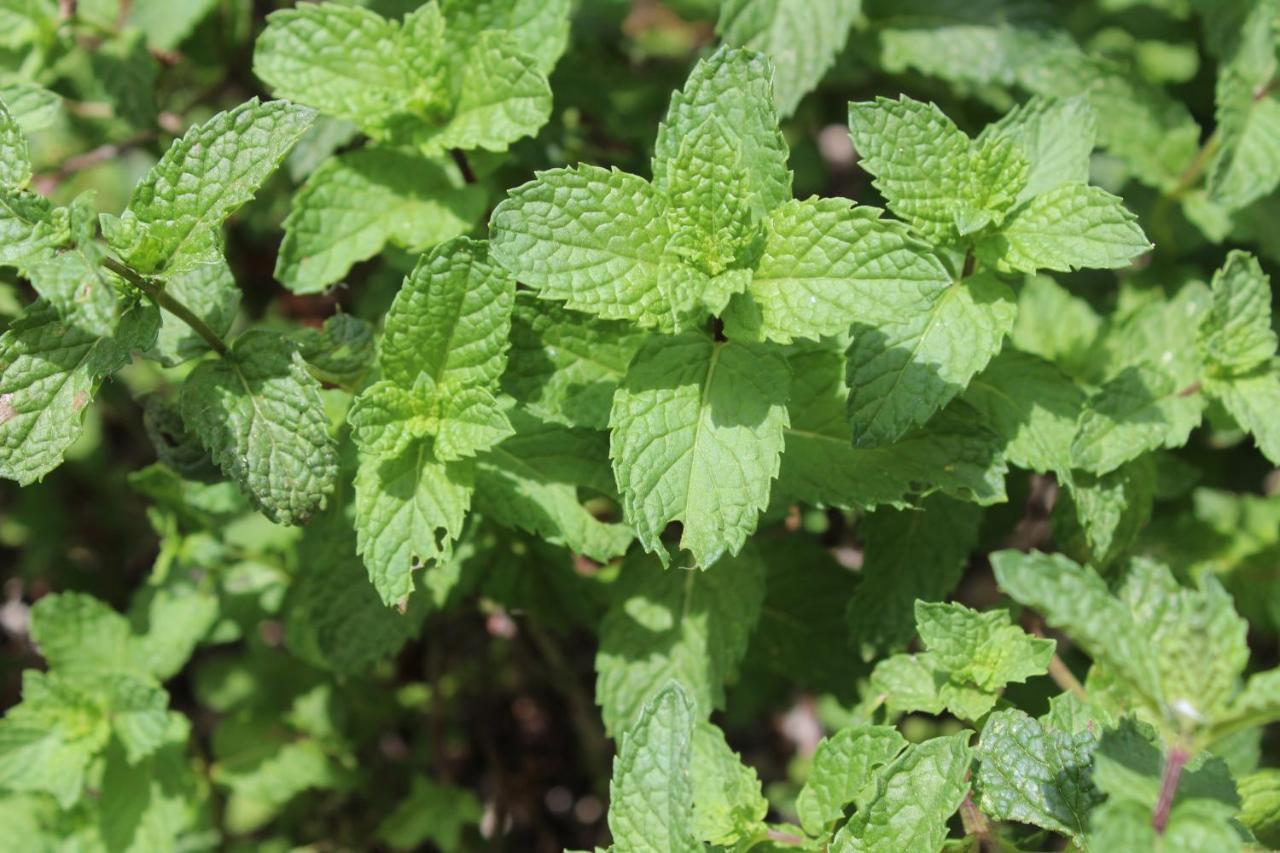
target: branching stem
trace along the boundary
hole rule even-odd
[[[211,329],[205,322],[183,303],[168,293],[162,285],[146,277],[112,257],[105,257],[102,262],[103,266],[120,276],[146,294],[157,306],[179,318],[203,338],[218,355],[224,358],[230,358],[230,350],[220,336]]]
[[[1169,750],[1162,777],[1158,799],[1153,811],[1152,826],[1161,835],[1166,828],[1182,772],[1185,765],[1191,756],[1190,751],[1181,744],[1176,744]]]

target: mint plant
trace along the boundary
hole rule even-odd
[[[1275,305],[1280,3],[1256,2],[689,0],[636,4],[519,0],[277,4],[0,1],[0,706],[0,836],[39,850],[347,849],[1241,851],[1280,847],[1280,773],[1269,727],[1279,721],[1280,371]]]

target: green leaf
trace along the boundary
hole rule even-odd
[[[1068,483],[1071,478],[1072,457],[1071,450],[1079,417],[1085,402],[1084,392],[1054,365],[1037,357],[1007,348],[994,358],[983,372],[973,379],[962,399],[974,406],[1005,440],[1004,454],[1012,464],[1041,473],[1053,472]]]
[[[541,298],[562,302],[568,308],[608,319],[621,319],[668,332],[679,329],[693,297],[688,291],[690,276],[682,273],[680,262],[664,256],[668,235],[665,198],[644,179],[619,171],[583,165],[570,169],[555,169],[539,173],[534,180],[512,190],[490,217],[493,257],[523,283],[537,290]]]
[[[520,528],[602,563],[624,554],[635,536],[629,525],[599,520],[577,495],[582,488],[606,496],[613,495],[613,483],[608,461],[608,440],[603,433],[543,422],[515,408],[508,412],[516,433],[478,458],[475,501],[478,510],[487,518]]]
[[[1215,120],[1218,144],[1209,168],[1207,183],[1210,199],[1232,210],[1237,210],[1271,193],[1280,181],[1280,99],[1273,90],[1277,67],[1276,45],[1280,38],[1280,29],[1274,5],[1265,2],[1254,5],[1244,14],[1234,51],[1219,67],[1215,93]]]
[[[220,238],[218,231],[225,219],[250,200],[314,121],[313,111],[281,101],[259,102],[256,97],[187,131],[135,187],[124,215],[112,228],[104,228],[108,241],[132,267],[143,273],[175,273],[207,262],[219,252]]]
[[[1239,819],[1262,844],[1273,848],[1280,844],[1280,771],[1267,768],[1239,779],[1238,789],[1242,801]]]
[[[665,687],[646,703],[637,721],[622,734],[618,753],[614,760],[608,823],[615,849],[621,853],[652,850],[699,852],[703,848],[693,837],[693,788],[690,781],[690,770],[693,760],[694,711],[685,693],[677,683]]]
[[[968,744],[971,733],[966,731],[955,735],[935,738],[909,747],[894,760],[877,771],[873,785],[859,797],[856,815],[836,834],[831,847],[833,853],[883,849],[936,850],[941,848],[947,834],[947,822],[962,802],[968,789],[967,777],[972,759],[972,751]]]
[[[187,307],[219,336],[225,339],[237,315],[241,293],[224,258],[219,257],[211,263],[199,265],[166,278],[164,290]],[[155,345],[147,354],[167,366],[175,366],[209,351],[209,343],[184,322],[166,311],[161,313],[161,325]]]
[[[483,808],[476,796],[470,790],[436,782],[423,776],[414,776],[410,792],[378,826],[377,834],[379,839],[396,850],[412,850],[420,848],[429,841],[444,850],[458,849],[462,841],[462,832],[464,827],[478,824],[483,816]]]
[[[358,564],[356,534],[353,528],[352,484],[344,475],[329,507],[305,527],[297,551],[298,574],[289,585],[283,606],[285,637],[289,650],[299,658],[315,666],[343,675],[359,675],[394,653],[420,631],[429,599],[417,595],[406,612],[388,609],[363,572],[351,570]]]
[[[336,475],[335,445],[316,380],[309,374],[294,345],[284,337],[268,331],[252,330],[236,339],[229,357],[202,362],[183,383],[180,401],[183,420],[227,476],[234,480],[264,514],[279,524],[302,524],[325,505],[326,497],[333,489]]]
[[[844,728],[818,743],[809,775],[796,800],[796,811],[806,832],[815,837],[826,834],[832,824],[843,817],[844,810],[871,782],[875,771],[895,758],[908,743],[894,727],[881,725],[859,725]]]
[[[61,111],[63,101],[61,96],[39,85],[25,80],[10,79],[0,83],[0,99],[24,133],[29,134],[46,129],[56,121]]]
[[[31,179],[32,173],[25,134],[18,122],[10,113],[4,101],[0,99],[0,186],[19,188],[25,185]]]
[[[952,282],[941,263],[913,241],[899,224],[880,220],[877,208],[851,207],[843,199],[812,199],[788,202],[774,210],[765,223],[765,242],[745,298],[733,305],[725,322],[732,336],[735,328],[786,344],[796,337],[813,339],[845,333],[856,322],[888,322],[909,313],[926,311],[931,301]]]
[[[369,10],[322,2],[270,14],[267,28],[256,42],[254,71],[276,94],[313,106],[330,115],[355,122],[373,138],[400,145],[411,145],[430,155],[456,147],[505,151],[512,141],[535,132],[550,115],[551,95],[540,61],[520,50],[526,40],[514,30],[475,28],[499,23],[499,14],[486,21],[479,15],[461,16],[456,27],[434,2],[420,7],[396,23]],[[530,41],[544,57],[557,48],[554,35],[543,42],[536,28]],[[552,14],[563,14],[564,3],[554,5]]]
[[[731,342],[719,343],[698,332],[671,338],[652,338],[640,349],[614,399],[610,420],[611,457],[627,520],[646,549],[668,559],[660,537],[670,521],[682,522],[680,549],[688,551],[697,567],[709,567],[725,554],[736,554],[757,524],[759,512],[767,506],[771,482],[777,474],[787,419],[786,403],[790,373],[784,358],[764,345]]]
[[[57,674],[71,677],[111,673],[145,673],[140,660],[140,650],[126,618],[99,600],[87,594],[68,592],[44,597],[31,609],[31,637],[38,644],[42,655]]]
[[[845,415],[848,393],[844,380],[844,358],[838,350],[817,346],[793,347],[788,359],[794,377],[788,407],[792,424],[784,431],[786,450],[773,494],[775,503],[787,499],[844,508],[909,505],[911,498],[939,491],[984,505],[1005,500],[1004,478],[1007,468],[999,450],[1001,438],[985,426],[974,408],[956,402],[930,420],[926,426],[910,432],[893,444],[867,449],[854,448],[849,441],[850,427]]]
[[[218,4],[212,0],[137,0],[129,7],[129,22],[144,33],[149,48],[161,51],[173,51],[194,31],[196,27]]]
[[[575,427],[605,430],[614,394],[645,335],[625,324],[600,320],[564,309],[554,303],[536,299],[527,290],[517,293],[512,320],[510,357],[508,367],[501,380],[502,390],[514,397],[533,414],[544,420]]]
[[[726,846],[745,841],[760,829],[770,806],[761,791],[760,781],[752,768],[742,763],[740,757],[729,746],[722,731],[710,722],[703,721],[695,724],[692,735],[692,749],[689,774],[692,785],[693,818],[692,829],[695,838],[713,845]]]
[[[85,410],[103,379],[125,364],[129,355],[114,342],[62,324],[52,306],[39,300],[12,322],[0,340],[0,462],[0,475],[24,485],[37,481],[59,465],[65,453],[81,434]]]
[[[1063,732],[1047,727],[1018,709],[995,711],[987,720],[977,752],[978,767],[975,777],[979,806],[985,814],[995,819],[1029,824],[1077,838],[1086,832],[1089,812],[1104,799],[1091,782],[1092,754],[1097,744],[1098,734],[1090,731],[1075,733]]]
[[[57,247],[66,241],[65,223],[49,201],[42,196],[25,190],[0,186],[0,264],[21,267],[27,267],[51,257]]]
[[[388,243],[414,253],[469,231],[484,211],[486,191],[478,185],[466,185],[442,163],[409,152],[371,147],[331,157],[312,173],[293,199],[291,211],[284,223],[285,235],[277,260],[275,276],[294,293],[318,293],[345,276],[354,264],[379,254]]]
[[[1280,409],[1280,366],[1273,365],[1242,376],[1235,376],[1227,380],[1214,379],[1206,380],[1204,388],[1207,394],[1219,400],[1239,425],[1253,436],[1258,448],[1266,458],[1274,464],[1280,465],[1280,426],[1275,415]]]
[[[384,378],[407,390],[423,373],[438,386],[492,387],[505,368],[515,281],[489,259],[487,244],[459,237],[439,246],[421,258],[411,274],[407,276],[387,316],[379,361]]]
[[[315,375],[323,381],[350,387],[358,387],[372,367],[376,354],[376,343],[372,323],[347,314],[338,313],[326,319],[321,328],[305,327],[295,332],[294,339],[298,345],[300,353]]]
[[[1269,279],[1253,255],[1238,250],[1230,252],[1224,265],[1215,273],[1211,286],[1213,297],[1212,305],[1200,328],[1199,338],[1209,364],[1228,372],[1246,372],[1268,361],[1277,353],[1277,336],[1271,325],[1271,285]]]
[[[491,448],[513,434],[513,429],[505,414],[492,394],[484,388],[459,388],[445,385],[441,390],[441,406],[438,428],[433,449],[436,456],[446,462],[472,457]]]
[[[60,677],[35,670],[25,670],[22,679],[22,702],[11,708],[0,721],[0,787],[12,791],[43,791],[55,797],[63,808],[68,808],[80,798],[89,766],[95,755],[106,746],[111,734],[110,727],[102,708],[91,696]]]
[[[1053,362],[1075,379],[1084,373],[1103,322],[1089,303],[1065,289],[1049,276],[1043,274],[1026,279],[1019,292],[1018,316],[1009,340],[1018,349]]]
[[[495,2],[475,3],[470,0],[441,0],[440,7],[448,23],[447,36],[457,44],[465,44],[484,30],[505,30],[512,33],[522,51],[534,57],[543,73],[550,73],[566,46],[569,39],[571,0],[499,0]]]
[[[1054,531],[1064,550],[1081,561],[1102,568],[1110,565],[1131,548],[1150,519],[1157,486],[1157,468],[1153,457],[1145,455],[1105,475],[1100,476],[1084,472],[1075,472],[1054,510]]]
[[[1204,405],[1203,397],[1194,393],[1188,394],[1168,372],[1143,364],[1126,368],[1108,381],[1088,400],[1071,448],[1073,466],[1097,474],[1105,474],[1149,451],[1162,447],[1176,448],[1185,444],[1191,432],[1200,422]]]
[[[774,93],[779,112],[784,116],[792,114],[802,97],[817,86],[844,46],[850,27],[861,15],[861,1],[845,2],[838,0],[730,0],[721,6],[715,32],[727,43],[769,55],[774,65]],[[797,49],[798,43],[806,47],[802,50]]]
[[[672,680],[681,686],[695,718],[702,719],[724,704],[724,684],[733,678],[760,613],[764,594],[765,568],[753,550],[736,557],[726,559],[712,571],[665,569],[652,557],[636,555],[624,562],[613,601],[600,626],[600,644],[596,659],[596,702],[601,706],[607,731],[615,735],[629,728],[643,707]]]
[[[1122,200],[1099,188],[1076,183],[1065,183],[1038,195],[1012,211],[997,232],[978,241],[975,248],[978,259],[1005,271],[1032,272],[1045,269],[1067,272],[1082,268],[1123,268],[1152,247],[1133,215],[1123,205]]]
[[[704,121],[685,135],[671,160],[662,164],[666,171],[661,182],[668,199],[667,218],[671,236],[665,250],[711,276],[717,276],[731,268],[742,269],[759,251],[761,224],[742,138],[715,112],[711,112]]]
[[[1020,682],[1045,672],[1054,652],[1054,641],[1032,638],[1012,623],[1006,610],[978,612],[958,604],[915,602],[916,623],[926,651],[915,655],[898,655],[882,661],[871,675],[872,691],[884,695],[890,711],[921,711],[937,715],[945,708],[963,719],[977,720],[993,708],[999,692],[1010,682]]]
[[[852,640],[865,661],[905,648],[915,635],[915,602],[943,600],[958,585],[970,552],[976,547],[981,509],[940,495],[927,500],[920,509],[898,510],[880,509],[868,516],[858,527],[864,546],[864,562],[859,582],[846,608]]]
[[[854,323],[853,342],[848,351],[847,380],[849,386],[848,411],[855,447],[878,447],[898,440],[914,427],[919,426],[961,392],[1000,350],[1006,334],[1011,330],[1017,313],[1011,289],[989,273],[981,273],[955,282],[935,296],[926,309],[872,325]]]
[[[1159,669],[1146,633],[1127,606],[1112,594],[1100,576],[1091,569],[1081,567],[1061,555],[999,551],[990,557],[997,581],[1002,589],[1020,603],[1039,610],[1050,625],[1064,632],[1096,660],[1114,671],[1158,713],[1162,713],[1162,695],[1159,684]]]
[[[935,105],[918,102],[904,96],[896,101],[881,97],[873,102],[850,103],[849,120],[852,139],[861,167],[875,176],[874,185],[886,198],[889,209],[923,236],[937,244],[956,238],[955,214],[966,198],[969,182],[970,139]]]
[[[694,67],[682,89],[674,93],[665,119],[658,129],[653,160],[654,186],[660,194],[671,194],[678,189],[673,172],[688,138],[709,122],[714,122],[738,152],[739,168],[745,177],[747,201],[758,220],[791,198],[792,173],[787,167],[788,147],[779,129],[773,93],[773,67],[768,59],[750,51],[722,47]]]
[[[429,441],[420,438],[408,444],[396,456],[363,455],[355,482],[357,546],[375,588],[386,605],[403,602],[413,590],[413,570],[447,559],[453,543],[461,533],[473,490],[474,460],[445,463],[434,458]]]
[[[1081,96],[1062,99],[1037,96],[1013,109],[983,131],[980,140],[991,136],[1008,139],[1016,145],[1029,164],[1026,185],[1016,198],[1019,203],[1065,184],[1084,184],[1088,183],[1090,156],[1096,139],[1096,118],[1087,100]]]

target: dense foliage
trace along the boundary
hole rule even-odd
[[[7,580],[0,615],[0,845],[32,850],[518,849],[912,851],[1236,851],[1280,846],[1280,748],[1264,731],[1280,709],[1280,361],[1270,278],[1280,267],[1280,0],[354,0],[266,10],[245,0],[0,0],[0,559]]]

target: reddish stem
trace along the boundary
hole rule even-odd
[[[1170,749],[1164,768],[1159,795],[1152,817],[1152,827],[1161,835],[1166,828],[1182,771],[1190,756],[1190,752],[1179,746],[1175,746]]]

